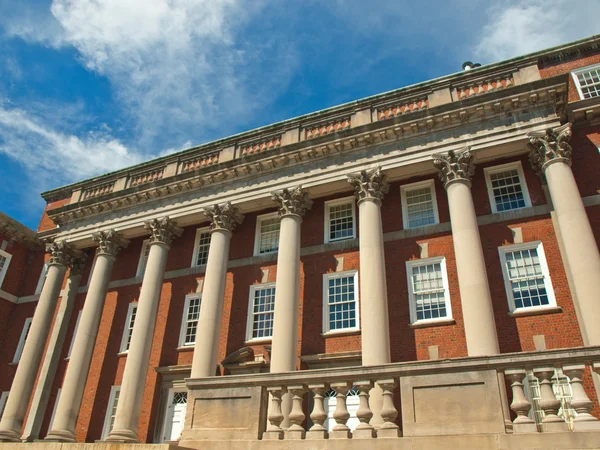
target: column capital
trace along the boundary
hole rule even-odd
[[[237,225],[242,223],[244,218],[237,207],[232,205],[230,201],[222,204],[216,204],[213,206],[202,209],[203,214],[211,220],[210,227],[211,231],[219,229],[231,232],[234,230]]]
[[[382,171],[380,166],[371,170],[364,170],[357,173],[347,174],[347,180],[355,189],[355,195],[358,201],[369,199],[374,199],[380,203],[383,199],[385,194],[389,191],[389,184],[387,181],[387,176]]]
[[[183,233],[183,229],[178,226],[176,222],[172,220],[167,216],[154,219],[144,222],[145,229],[150,232],[150,244],[161,243],[170,246],[173,240],[178,237]]]
[[[445,188],[451,183],[457,181],[462,181],[471,184],[471,179],[475,171],[475,167],[472,161],[473,156],[469,147],[466,147],[462,150],[457,152],[453,150],[448,151],[448,153],[433,155],[434,165],[439,172],[438,175]]]
[[[46,251],[50,256],[48,263],[48,265],[61,265],[66,266],[70,265],[73,258],[81,255],[81,251],[76,249],[70,244],[63,240],[59,241],[55,241],[46,244]]]
[[[82,275],[85,268],[85,264],[88,258],[88,254],[82,251],[80,256],[72,259],[70,265],[70,272],[69,276],[75,276]]]
[[[555,162],[564,162],[570,165],[572,157],[572,150],[569,141],[572,135],[570,122],[556,128],[549,128],[544,131],[536,131],[528,133],[529,142],[528,146],[530,150],[529,159],[533,169],[537,172],[543,172],[548,165]]]
[[[296,215],[301,217],[311,208],[313,203],[308,194],[301,186],[299,186],[289,189],[286,188],[281,191],[271,192],[271,199],[278,204],[279,214],[280,218],[287,215]]]
[[[93,233],[92,238],[94,242],[98,243],[98,250],[96,254],[116,257],[121,250],[121,249],[126,248],[129,243],[129,240],[123,237],[113,229],[109,229],[111,230],[97,232]]]

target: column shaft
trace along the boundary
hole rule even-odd
[[[278,254],[273,333],[270,372],[276,373],[296,370],[297,358],[298,324],[300,273],[300,233],[302,218],[297,214],[288,214],[281,217],[281,222]]]
[[[66,266],[62,264],[50,264],[47,275],[34,315],[6,404],[0,425],[0,440],[16,441],[20,440],[21,431],[43,353],[66,270]]]
[[[218,362],[218,352],[224,297],[231,232],[224,229],[214,229],[211,234],[211,238],[202,294],[201,306],[196,336],[196,340],[200,345],[195,346],[191,374],[191,378],[197,378],[214,376]]]
[[[391,362],[390,349],[386,274],[380,204],[379,200],[371,197],[359,201],[359,217],[360,287],[361,322],[362,338],[362,364],[366,366],[371,365],[387,364]]]

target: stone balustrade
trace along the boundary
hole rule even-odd
[[[600,421],[592,415],[593,404],[584,388],[592,389],[590,363],[600,360],[600,347],[583,348],[437,360],[395,363],[376,366],[310,370],[293,372],[212,377],[187,380],[189,399],[186,426],[179,445],[207,440],[245,440],[396,439],[408,437],[561,432],[600,431]],[[567,403],[554,394],[557,371],[568,383],[571,394]],[[335,411],[325,410],[326,397],[336,397]],[[348,395],[352,395],[354,408],[352,418],[347,403]],[[284,412],[285,396],[290,396],[291,409]],[[600,371],[600,363],[596,362],[593,369]],[[536,423],[533,407],[540,420]],[[376,411],[373,406],[381,405]]]
[[[387,106],[377,108],[377,120],[379,121],[426,109],[428,108],[428,101],[426,97],[422,98],[408,99],[407,100]]]
[[[165,167],[161,167],[159,168],[154,168],[150,170],[138,173],[130,176],[128,183],[128,187],[133,187],[153,182],[162,179],[164,173]]]
[[[472,81],[467,84],[460,85],[455,87],[455,98],[459,100],[507,88],[515,85],[514,77],[512,73],[500,74],[502,75],[491,76]]]
[[[81,196],[81,201],[101,196],[112,192],[116,183],[112,180],[111,182],[105,183],[100,185],[94,186],[88,189],[84,190]]]

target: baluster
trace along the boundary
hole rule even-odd
[[[283,439],[284,432],[280,426],[284,418],[281,407],[282,397],[287,391],[286,387],[282,386],[277,386],[275,387],[268,387],[267,390],[271,396],[270,408],[268,414],[268,419],[269,423],[267,429],[263,435],[263,439],[274,440]]]
[[[336,422],[336,424],[333,429],[329,434],[331,439],[350,438],[350,430],[346,423],[350,416],[350,415],[347,409],[346,400],[347,393],[351,388],[351,384],[347,382],[339,382],[335,383],[331,383],[331,387],[336,393],[336,407],[333,416]]]
[[[545,414],[542,424],[543,431],[568,431],[568,426],[564,419],[557,415],[561,405],[559,400],[556,397],[553,391],[551,379],[555,372],[554,368],[550,367],[534,369],[534,373],[540,382],[541,400],[539,403]]]
[[[474,94],[475,96],[474,85],[473,86],[472,84],[468,86],[469,90],[468,93],[468,97],[472,97]]]
[[[478,90],[477,94],[479,95],[483,94],[484,90],[483,86],[484,82],[483,80],[482,80],[478,82]]]
[[[493,83],[492,79],[488,79],[490,80],[487,80],[487,92],[489,92],[493,91],[493,86],[492,82]]]
[[[306,417],[303,411],[303,396],[307,389],[306,385],[295,385],[293,386],[288,386],[288,390],[292,395],[292,407],[289,418],[291,425],[285,432],[285,439],[304,439],[306,435],[305,429],[302,425]]]
[[[505,87],[507,88],[513,85],[512,75],[507,75],[505,79]]]
[[[309,384],[308,388],[314,393],[313,402],[313,409],[310,415],[313,424],[306,435],[306,439],[324,439],[328,437],[328,432],[324,425],[324,423],[327,418],[327,413],[324,408],[324,393],[328,390],[329,386],[323,383],[324,384]]]
[[[373,415],[369,402],[369,394],[374,385],[372,381],[358,381],[354,383],[355,388],[359,390],[359,407],[356,414],[360,422],[360,423],[353,432],[353,438],[372,438],[376,437],[376,433],[372,425],[369,423]]]
[[[518,415],[513,422],[513,432],[517,433],[530,432],[537,432],[536,422],[527,416],[532,406],[525,396],[522,381],[526,375],[526,370],[516,369],[514,370],[506,370],[505,375],[511,384],[513,396],[513,400],[510,407]]]
[[[459,94],[459,99],[461,99],[461,100],[467,97],[467,95],[466,88],[464,87],[459,89],[458,88]]]
[[[571,365],[563,366],[563,372],[570,380],[573,397],[571,403],[571,407],[578,413],[574,420],[574,431],[585,430],[596,430],[600,429],[600,421],[590,413],[593,407],[593,403],[588,397],[583,385],[583,373],[585,370],[585,364],[580,364],[576,365]]]
[[[381,416],[384,422],[377,431],[377,438],[395,437],[399,437],[400,433],[399,426],[395,423],[398,413],[394,405],[394,389],[396,385],[396,380],[394,379],[378,380],[377,383],[383,391],[382,393],[383,399],[382,403]]]

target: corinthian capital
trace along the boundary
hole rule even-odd
[[[167,216],[161,218],[153,219],[144,223],[146,230],[150,232],[150,243],[162,243],[170,246],[173,240],[183,233],[183,229],[177,226],[177,223],[172,220]]]
[[[234,230],[237,225],[243,223],[244,216],[240,213],[238,208],[232,205],[231,202],[227,202],[220,205],[218,204],[211,207],[204,208],[202,211],[204,215],[208,217],[211,221],[210,226],[210,230],[222,229],[231,232]]]
[[[549,163],[561,161],[571,165],[572,151],[569,141],[571,137],[571,123],[567,123],[554,129],[550,128],[545,131],[528,132],[529,142],[528,146],[531,151],[529,155],[530,162],[533,168],[536,172],[543,171]]]
[[[271,197],[278,205],[280,217],[290,214],[300,216],[304,216],[305,212],[311,208],[313,203],[306,191],[302,190],[302,186],[298,186],[291,189],[284,189],[278,192],[271,192]]]
[[[94,242],[98,243],[97,255],[105,255],[115,257],[117,256],[121,249],[127,247],[129,241],[112,229],[110,230],[93,233],[92,238]]]
[[[50,258],[48,262],[49,265],[60,265],[67,266],[71,264],[72,258],[81,255],[81,251],[76,249],[65,241],[61,240],[62,241],[56,241],[46,244],[46,252],[49,254]]]
[[[389,183],[386,181],[387,177],[382,171],[380,167],[368,171],[364,170],[358,173],[350,174],[347,175],[347,180],[355,189],[355,194],[358,201],[366,199],[375,199],[379,201],[383,200],[384,196],[389,190]]]
[[[466,181],[470,183],[475,170],[475,166],[472,162],[473,155],[468,147],[459,152],[451,150],[446,154],[433,155],[434,163],[439,172],[438,175],[445,187],[452,182],[462,180]]]

